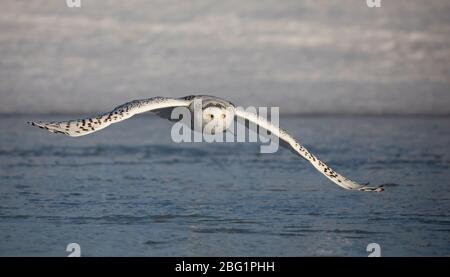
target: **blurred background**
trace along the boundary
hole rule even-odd
[[[68,8],[65,0],[1,1],[0,15],[0,113],[82,113],[108,111],[115,106],[133,99],[157,96],[182,96],[190,94],[209,94],[226,98],[239,105],[278,106],[283,114],[341,114],[448,115],[450,110],[450,0],[406,0],[382,1],[382,8],[368,8],[365,0],[330,1],[326,0],[280,1],[273,0],[253,1],[206,1],[82,0],[82,8]]]
[[[67,243],[79,242],[83,256],[367,256],[366,245],[375,242],[381,244],[382,256],[449,256],[450,210],[450,0],[382,0],[381,8],[369,8],[365,0],[225,1],[207,1],[81,0],[82,8],[68,8],[65,0],[10,0],[0,2],[0,161],[0,256],[66,256]],[[385,186],[387,192],[376,194],[347,191],[333,184],[306,162],[284,149],[274,154],[259,155],[259,144],[176,144],[169,137],[171,125],[168,121],[145,116],[137,117],[92,135],[74,139],[27,127],[27,120],[47,121],[72,119],[104,112],[130,100],[158,96],[184,96],[190,94],[210,94],[224,98],[242,106],[278,106],[282,115],[279,123],[309,149],[338,172],[357,182]]]

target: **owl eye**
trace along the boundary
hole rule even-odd
[[[210,114],[210,118],[213,119],[214,117],[214,115],[212,114]]]
[[[222,114],[221,117],[223,119],[225,119],[226,115],[224,114]]]

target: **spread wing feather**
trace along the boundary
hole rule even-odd
[[[279,138],[282,146],[288,147],[288,148],[308,161],[320,172],[337,185],[346,189],[353,190],[380,192],[384,190],[382,186],[378,187],[371,187],[359,184],[351,180],[350,180],[336,172],[315,156],[284,130],[270,123],[265,119],[253,113],[246,112],[236,108],[235,113],[236,116],[253,123],[267,130],[271,133]]]
[[[186,107],[190,105],[191,101],[184,99],[179,99],[159,97],[154,97],[152,98],[132,101],[119,106],[114,109],[110,112],[94,117],[74,120],[55,122],[27,122],[31,125],[50,131],[50,132],[64,134],[73,137],[83,136],[100,130],[114,123],[128,119],[134,115],[150,111],[155,111],[158,115],[158,111],[165,111],[162,116],[167,118],[167,111],[171,111],[174,107]]]

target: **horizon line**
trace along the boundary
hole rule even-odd
[[[329,113],[325,112],[318,113],[280,113],[280,117],[345,117],[404,117],[417,118],[421,117],[432,118],[446,118],[450,117],[450,113],[373,113],[362,113],[331,112]],[[42,112],[29,112],[31,113],[24,112],[16,113],[0,112],[0,117],[15,117],[38,116],[68,116],[81,117],[96,116],[107,112],[48,112],[50,113]],[[141,114],[137,114],[137,116],[152,116],[159,117],[157,115],[149,111],[149,112]]]

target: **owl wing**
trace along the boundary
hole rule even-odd
[[[73,137],[83,136],[101,130],[114,123],[128,119],[134,115],[150,111],[152,111],[164,118],[169,118],[172,109],[178,107],[186,107],[190,105],[191,101],[183,98],[179,99],[159,97],[154,97],[148,99],[136,100],[126,103],[117,107],[110,112],[94,117],[90,117],[82,119],[54,122],[28,122],[29,124],[54,133],[64,134]]]
[[[285,146],[297,154],[311,163],[316,169],[330,180],[339,186],[349,190],[354,190],[376,192],[380,192],[384,190],[382,186],[378,187],[372,187],[359,184],[341,175],[332,169],[327,165],[312,154],[295,139],[284,130],[272,124],[265,119],[255,114],[238,109],[235,110],[235,115],[247,121],[251,122],[268,131],[279,138],[282,146]]]

